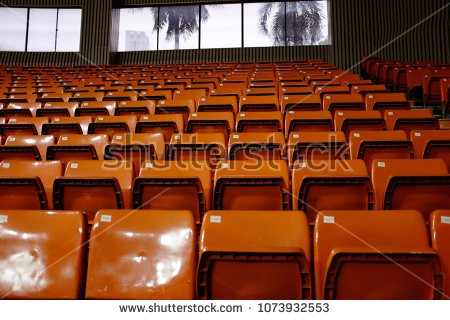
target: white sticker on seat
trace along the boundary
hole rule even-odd
[[[360,136],[360,134],[356,132],[352,135],[355,135],[353,136],[359,138]]]
[[[296,139],[300,138],[299,137],[299,134],[293,134],[293,138]]]
[[[100,221],[102,222],[111,223],[112,221],[112,216],[110,215],[101,215]]]
[[[3,163],[2,164],[2,168],[7,169],[11,168],[10,167],[10,163],[5,162]]]
[[[379,162],[378,161],[377,166],[382,168],[386,167],[386,166],[385,162]]]
[[[16,138],[12,136],[8,138],[10,139],[9,140],[13,142],[17,139]]]
[[[450,216],[442,216],[441,219],[441,223],[444,224],[450,224]]]
[[[191,116],[193,117],[197,117],[197,113],[192,113]]]
[[[229,168],[229,164],[227,163],[222,163],[221,166],[222,169],[226,169]]]
[[[235,139],[239,139],[240,137],[240,135],[236,134],[234,134],[233,137]]]
[[[299,163],[299,168],[306,168],[307,167],[307,163],[303,162],[301,163]]]
[[[393,114],[393,112],[388,112],[387,114],[390,116],[394,115]]]
[[[175,135],[175,140],[180,140],[181,139],[181,135]]]
[[[324,218],[323,222],[326,224],[334,224],[335,222],[335,217],[333,216],[324,216]]]
[[[62,136],[61,139],[63,141],[68,141],[68,137],[64,136]]]
[[[417,137],[421,137],[421,133],[420,132],[416,132],[413,134]]]
[[[154,168],[153,163],[146,163],[145,166],[147,168],[153,168],[153,166]]]
[[[210,223],[216,223],[220,224],[222,221],[221,216],[211,216],[210,219]]]
[[[122,140],[123,138],[123,136],[119,135],[117,136],[116,137],[117,140]]]
[[[78,163],[71,163],[71,166],[69,166],[73,169],[77,169],[78,167]]]
[[[8,215],[0,215],[0,224],[3,224],[8,222]]]

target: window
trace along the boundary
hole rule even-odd
[[[35,51],[48,52],[55,51],[56,37],[56,33],[57,9],[30,9],[29,18],[28,49],[28,51],[37,52]]]
[[[59,52],[78,52],[80,47],[81,23],[81,9],[59,9],[58,12],[57,40],[56,51]]]
[[[285,2],[267,2],[265,3],[248,3],[244,4],[244,47],[257,47],[280,46],[285,46]]]
[[[179,5],[132,8],[120,9],[119,51],[162,50],[223,48],[319,45],[331,45],[330,25],[328,0],[310,1],[246,2],[238,3],[216,3],[200,5]]]
[[[241,30],[242,26],[241,21],[241,4],[225,4],[221,5],[201,5],[201,12],[202,17],[201,28],[201,48],[226,48],[241,47],[242,43],[242,34]]]
[[[25,51],[25,46],[27,26],[27,18],[28,10],[25,8],[14,8],[0,7],[0,35],[0,51]]]
[[[160,7],[159,12],[159,20],[158,24],[159,34],[159,50],[197,49],[199,45],[199,5],[188,5],[186,6],[168,6]]]
[[[0,39],[0,51],[17,51],[40,52],[51,52],[60,51],[75,52],[79,51],[81,28],[81,9],[61,9],[23,8],[0,8],[0,31],[2,35]]]
[[[291,46],[306,45],[317,45],[322,44],[324,45],[331,44],[328,35],[328,1],[297,1],[295,2],[286,2],[286,37],[287,45]]]
[[[134,51],[157,50],[157,33],[154,28],[155,24],[155,16],[157,20],[157,14],[158,8],[144,7],[146,8],[136,8],[120,9],[119,40],[119,46],[118,51]]]

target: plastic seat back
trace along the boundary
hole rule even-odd
[[[318,214],[314,234],[314,258],[317,299],[362,300],[405,300],[442,299],[442,270],[437,253],[430,247],[426,225],[420,213],[415,211],[325,211]]]
[[[14,160],[4,160],[0,166],[0,205],[3,210],[45,210],[53,208],[53,199],[52,195],[53,187],[53,183],[56,178],[63,175],[63,167],[60,161],[36,161]]]
[[[450,210],[439,210],[434,212],[430,216],[430,227],[431,239],[432,247],[438,252],[444,271],[445,277],[445,281],[444,294],[446,295],[445,299],[449,299],[450,293],[450,249],[448,245],[450,242]]]
[[[54,136],[48,135],[42,135],[38,136],[34,135],[30,136],[24,135],[20,135],[18,136],[9,136],[6,140],[4,146],[0,146],[0,161],[7,160],[14,160],[12,159],[21,160],[32,160],[37,161],[46,160],[47,146],[54,145],[55,141]]]
[[[329,131],[333,131],[334,126],[332,116],[329,111],[288,111],[285,115],[285,129],[286,139],[290,138],[289,137],[290,133],[295,132],[312,132]]]
[[[54,207],[58,210],[72,210],[75,208],[86,213],[88,217],[88,221],[92,221],[97,211],[104,209],[126,209],[131,208],[131,190],[134,177],[132,163],[125,161],[121,162],[113,160],[80,160],[78,161],[70,161],[67,166],[63,177],[56,179],[54,183],[53,194]]]
[[[6,124],[0,124],[0,135],[6,138],[11,135],[40,135],[42,132],[42,128],[43,124],[48,122],[48,118],[42,118],[22,117],[18,118],[14,117],[10,118]]]
[[[235,133],[231,135],[229,143],[228,154],[228,159],[231,160],[259,161],[270,160],[281,160],[285,158],[284,152],[285,148],[285,141],[283,133],[279,132],[272,133]]]
[[[387,128],[387,130],[404,130],[409,137],[411,131],[416,130],[437,130],[440,128],[438,119],[434,117],[432,111],[428,109],[421,110],[406,110],[388,111],[385,113],[385,117]]]
[[[57,117],[52,118],[50,123],[44,123],[42,126],[42,134],[50,135],[54,135],[57,140],[63,135],[76,134],[87,134],[89,125],[92,120],[90,116],[70,117],[61,117],[57,116]]]
[[[380,210],[418,210],[424,215],[425,221],[428,221],[429,214],[436,210],[441,210],[450,209],[450,177],[446,166],[443,160],[439,159],[415,160],[402,160],[391,159],[385,160],[374,161],[372,167],[372,180],[374,189],[375,201],[375,209]]]
[[[412,131],[410,138],[413,144],[415,153],[417,159],[443,159],[450,171],[450,131],[446,130],[422,130],[420,131]]]
[[[348,141],[350,135],[352,131],[381,131],[386,130],[386,124],[379,111],[337,111],[334,116],[334,126],[336,131],[340,131],[344,132]]]
[[[106,134],[112,139],[115,134],[134,133],[137,121],[137,116],[99,116],[95,118],[95,122],[89,124],[88,130],[88,134]]]
[[[190,211],[159,211],[103,210],[98,212],[95,218],[91,234],[86,287],[86,299],[143,299],[172,300],[193,299],[195,294],[195,265],[196,247],[195,226]]]
[[[412,144],[407,137],[404,131],[400,130],[395,131],[355,131],[351,133],[349,140],[350,156],[352,160],[360,159],[364,160],[368,168],[372,168],[373,160],[382,159],[414,159],[414,153]]]
[[[214,210],[261,210],[265,211],[276,210],[289,210],[290,206],[290,200],[288,195],[290,190],[290,186],[289,171],[285,161],[281,160],[261,161],[255,162],[236,161],[224,161],[220,162],[215,173],[214,186],[213,206]]]
[[[0,263],[2,276],[0,278],[0,298],[5,299],[44,299],[48,300],[59,299],[83,299],[85,268],[87,229],[84,217],[81,212],[61,211],[27,211],[2,211],[0,215]]]
[[[200,236],[200,252],[197,276],[197,299],[227,300],[245,300],[252,299],[273,300],[289,300],[312,299],[312,294],[310,264],[310,244],[306,219],[302,212],[244,211],[211,211],[206,214]]]

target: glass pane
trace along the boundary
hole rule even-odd
[[[61,52],[78,52],[80,46],[81,24],[81,19],[82,9],[59,9],[58,18],[57,43],[56,51]]]
[[[29,23],[28,46],[28,51],[55,51],[56,24],[57,14],[57,9],[30,9]]]
[[[242,39],[241,30],[241,4],[225,4],[221,5],[203,5],[201,8],[202,17],[201,28],[201,48],[226,48],[241,47],[241,37]]]
[[[256,47],[279,46],[285,46],[285,6],[284,2],[267,2],[265,3],[248,3],[244,4],[244,47]]]
[[[189,5],[185,6],[172,6],[160,7],[159,20],[159,50],[198,49],[199,31],[199,5]]]
[[[297,1],[295,2],[286,2],[286,8],[287,30],[286,34],[287,40],[287,44],[291,46],[302,45],[323,45],[330,44],[328,33],[328,1]]]
[[[119,44],[118,51],[136,51],[157,50],[157,33],[154,28],[158,9],[154,7],[141,7],[139,8],[132,8],[120,9],[119,40]]]
[[[25,51],[26,34],[27,16],[27,8],[14,8],[0,7],[0,51]]]

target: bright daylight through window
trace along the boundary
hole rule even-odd
[[[120,8],[119,39],[119,51],[171,50],[184,49],[229,48],[250,47],[325,45],[331,45],[329,30],[329,1],[288,1],[284,2],[241,3],[225,4],[194,5],[128,8]]]

